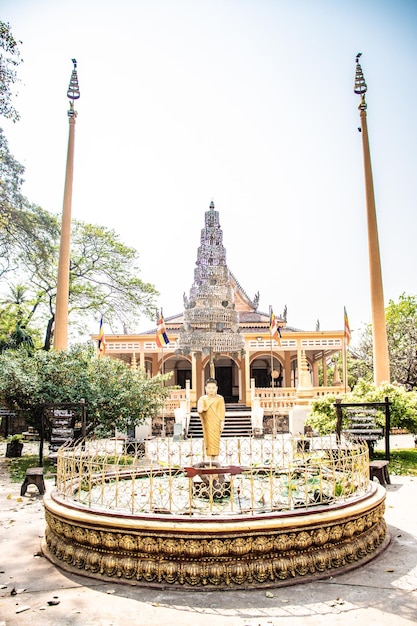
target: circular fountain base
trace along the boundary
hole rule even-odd
[[[363,564],[378,554],[389,542],[384,516],[385,500],[385,489],[372,482],[368,493],[347,502],[320,506],[295,511],[246,516],[242,515],[194,519],[170,514],[145,516],[93,511],[72,501],[68,502],[55,490],[44,499],[47,526],[43,546],[45,556],[67,571],[103,580],[156,587],[222,589],[274,586],[283,586],[336,575]]]

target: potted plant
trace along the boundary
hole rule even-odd
[[[20,434],[11,435],[7,438],[6,445],[6,457],[8,458],[21,457],[22,453],[23,445],[22,438],[24,437]]]

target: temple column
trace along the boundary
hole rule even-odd
[[[160,373],[159,362],[158,355],[157,353],[153,353],[152,356],[152,376],[154,376]]]
[[[322,358],[323,379],[323,386],[326,387],[328,386],[327,364],[327,363],[325,355],[323,355]]]
[[[200,352],[196,353],[195,352],[196,374],[196,386],[195,384],[196,392],[196,397],[198,398],[205,393],[204,390],[203,374],[202,361],[202,356]]]
[[[145,358],[144,345],[143,340],[140,345],[139,365],[141,367],[139,368],[145,369]]]
[[[191,378],[191,388],[196,394],[197,392],[197,367],[196,362],[195,353],[191,353],[191,371],[192,369]]]
[[[285,383],[285,387],[291,387],[291,356],[290,352],[285,351],[284,354],[284,365]]]
[[[297,347],[297,365],[296,369],[297,375],[297,384],[295,385],[296,387],[300,386],[301,371],[302,355],[302,351],[300,347]]]
[[[250,356],[249,351],[248,342],[245,342],[245,355],[243,360],[242,358],[242,365],[243,369],[242,374],[242,383],[243,387],[242,392],[242,398],[245,402],[246,406],[251,406],[251,395],[250,372]]]
[[[319,384],[318,365],[318,361],[314,360],[313,363],[312,367],[313,379],[313,386],[318,388]]]

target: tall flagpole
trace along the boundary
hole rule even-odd
[[[349,346],[351,337],[351,332],[347,314],[346,307],[344,307],[344,313],[343,324],[344,332],[343,339],[342,362],[343,375],[344,387],[345,393],[347,393],[348,382],[347,375],[347,347]]]
[[[68,346],[68,315],[69,293],[70,251],[71,227],[72,192],[73,178],[74,156],[75,125],[77,113],[74,109],[74,101],[80,97],[77,72],[76,68],[77,64],[76,60],[72,59],[73,67],[67,95],[70,101],[70,109],[68,110],[69,126],[69,134],[67,154],[66,172],[63,203],[59,257],[56,302],[56,306],[54,336],[54,348],[57,350],[66,350]]]
[[[161,434],[164,438],[166,437],[165,418],[165,400],[162,406],[162,430]],[[164,344],[162,344],[161,349],[161,373],[163,376],[164,372]],[[161,309],[161,313],[162,315],[162,311]]]
[[[361,53],[356,56],[356,68],[354,92],[362,97],[358,107],[360,112],[363,155],[366,196],[366,207],[367,215],[370,282],[372,317],[373,347],[374,377],[375,385],[379,386],[384,381],[390,382],[390,372],[383,289],[379,244],[375,202],[369,143],[368,133],[365,95],[367,87],[359,61]]]
[[[162,427],[161,436],[165,438],[166,437],[165,418],[165,401],[162,406]],[[161,343],[161,373],[163,376],[164,372],[164,350],[165,344],[163,340]],[[158,335],[159,320],[164,318],[163,317],[163,312],[161,307],[160,313],[160,315],[157,309],[157,333]]]
[[[343,378],[344,384],[344,392],[347,393],[347,343],[346,336],[344,336],[343,340],[342,361]]]
[[[271,326],[270,329],[270,350],[271,384],[272,395],[273,425],[273,437],[276,438],[276,423],[275,402],[275,392],[273,372],[274,371],[273,364],[273,334]],[[270,322],[272,318],[272,305],[269,309],[270,317]]]

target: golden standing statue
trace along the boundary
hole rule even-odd
[[[206,395],[201,396],[198,401],[197,408],[202,424],[205,450],[206,454],[211,460],[215,460],[219,454],[220,448],[220,440],[222,431],[224,426],[225,414],[225,404],[223,396],[217,394],[218,387],[217,382],[214,378],[209,378],[206,383],[205,391]]]

